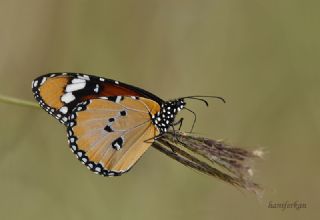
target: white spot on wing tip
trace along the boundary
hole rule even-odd
[[[79,75],[78,78],[81,79],[90,80],[90,77],[87,75]]]
[[[63,113],[64,114],[66,114],[68,111],[68,107],[64,106],[62,107],[61,107],[59,111]]]
[[[70,82],[73,83],[84,83],[87,81],[85,79],[75,78]]]
[[[32,85],[33,88],[37,87],[38,83],[38,81],[36,80],[34,81],[33,82],[33,87]]]
[[[61,98],[61,101],[65,103],[69,103],[73,101],[74,99],[75,101],[75,97],[72,93],[68,92],[69,93],[65,93]]]
[[[43,77],[40,84],[41,85],[45,82],[47,78],[45,77]]]
[[[72,83],[72,84],[67,85],[65,91],[67,92],[71,92],[80,90],[84,88],[85,88],[86,84],[85,80],[82,81],[84,82],[81,82],[73,83],[73,80]]]

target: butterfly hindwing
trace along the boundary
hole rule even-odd
[[[151,99],[158,103],[164,102],[159,98],[151,93],[137,87],[126,84],[113,80],[86,74],[74,73],[50,73],[36,78],[32,83],[32,89],[35,97],[41,106],[43,108],[50,114],[56,118],[62,123],[66,125],[67,124],[67,120],[73,108],[79,103],[83,101],[104,96],[106,97],[111,96],[115,97],[118,96],[137,96]]]
[[[73,110],[69,117],[67,128],[69,142],[71,149],[83,164],[84,164],[91,170],[102,175],[108,176],[113,175],[119,175],[129,170],[149,147],[152,143],[154,137],[159,134],[157,129],[153,124],[150,117],[151,114],[155,114],[160,108],[158,103],[146,98],[117,96],[113,97],[102,97],[98,99],[92,99],[79,103]]]

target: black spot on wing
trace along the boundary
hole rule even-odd
[[[113,128],[112,130],[111,126],[108,125],[103,129],[108,132],[113,132]]]
[[[126,116],[127,114],[128,113],[124,110],[120,112],[121,117],[122,116]]]
[[[122,148],[123,144],[123,139],[124,138],[120,137],[118,138],[112,142],[112,147],[116,150],[120,150]]]

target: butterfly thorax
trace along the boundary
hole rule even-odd
[[[173,100],[165,102],[161,105],[160,111],[155,114],[151,116],[153,124],[157,127],[161,134],[167,132],[168,128],[174,124],[175,116],[176,118],[177,113],[183,109],[186,104],[183,99],[175,99],[177,100]]]

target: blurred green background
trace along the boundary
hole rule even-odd
[[[151,148],[130,172],[118,178],[104,178],[91,173],[75,159],[68,147],[64,127],[44,111],[0,103],[0,150],[0,219],[7,219],[291,219],[319,219],[320,189],[319,163],[320,143],[320,86],[320,56],[319,1],[279,0],[167,1],[47,0],[0,0],[0,93],[32,101],[31,81],[42,73],[66,71],[90,73],[125,82],[147,89],[165,99],[198,94],[223,96],[227,101],[227,105],[213,100],[209,108],[192,101],[187,105],[199,114],[195,131],[205,136],[225,140],[232,144],[250,149],[261,148],[266,151],[265,159],[257,163],[256,180],[266,187],[264,197],[259,200],[249,193],[244,193],[226,184],[187,168]],[[271,202],[301,202],[307,204],[307,209],[270,209],[267,205]],[[191,119],[191,115],[183,114],[189,121],[183,128],[188,131]]]

